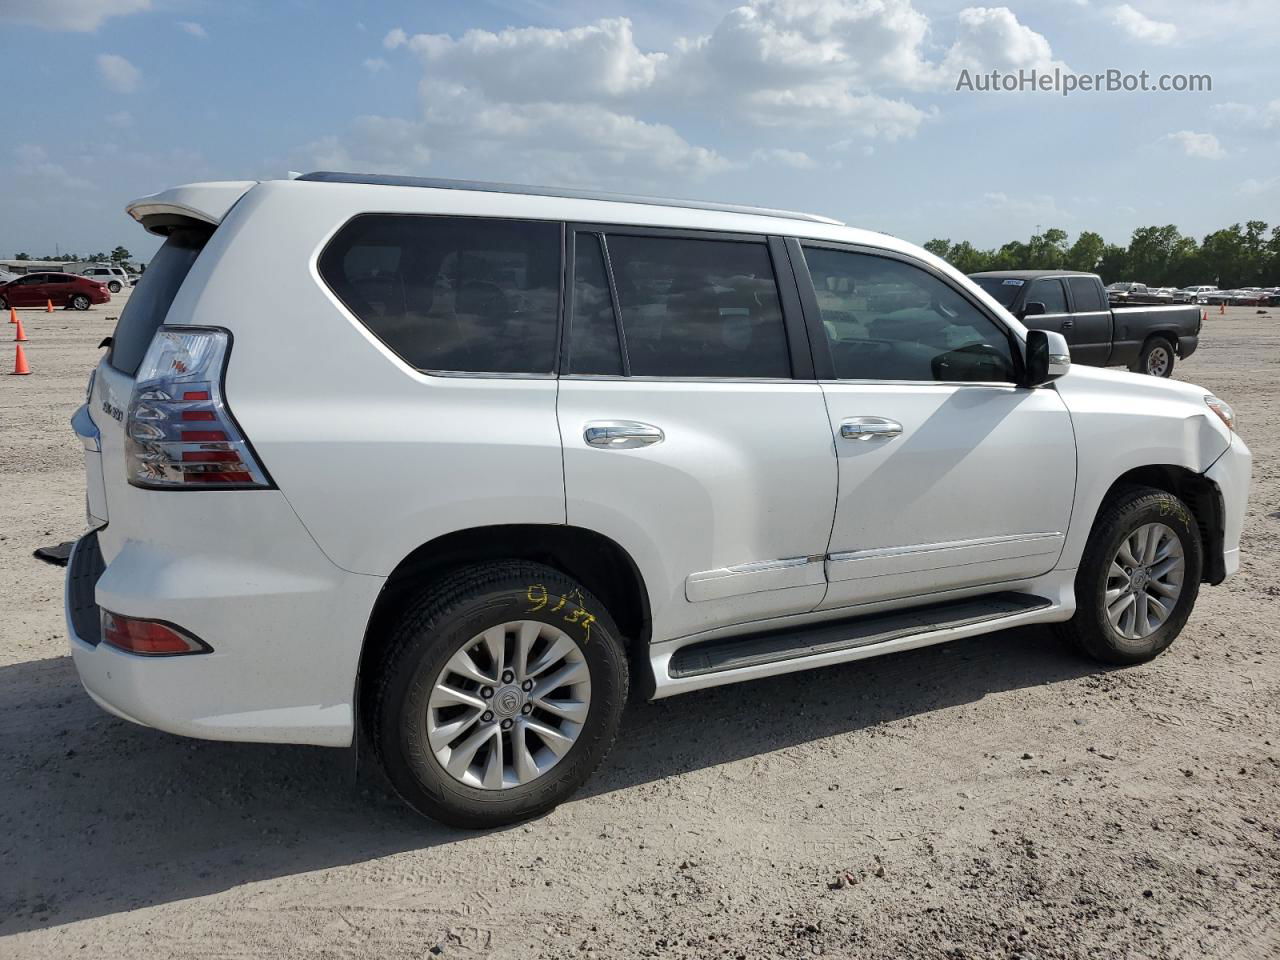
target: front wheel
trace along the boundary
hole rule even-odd
[[[1169,340],[1159,335],[1147,340],[1131,370],[1153,376],[1167,378],[1171,376],[1175,362],[1175,349]]]
[[[71,297],[70,306],[74,309],[80,311],[87,311],[90,307],[91,303],[88,295],[78,294]]]
[[[551,567],[509,560],[467,568],[437,583],[410,605],[396,627],[371,699],[371,738],[377,760],[400,797],[419,812],[456,827],[481,828],[508,824],[548,812],[576,791],[604,758],[616,734],[628,690],[627,654],[614,622],[600,602],[576,582]]]
[[[1061,628],[1066,637],[1089,656],[1110,664],[1134,664],[1151,660],[1169,646],[1183,629],[1198,595],[1203,559],[1199,528],[1191,512],[1179,498],[1151,487],[1129,488],[1105,504],[1090,535],[1075,581],[1077,611]]]

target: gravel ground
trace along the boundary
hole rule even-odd
[[[1045,629],[1025,629],[859,663],[631,707],[612,755],[582,795],[537,823],[467,835],[414,818],[368,777],[354,778],[351,753],[313,748],[193,742],[108,717],[82,693],[66,650],[61,609],[62,571],[32,559],[32,548],[78,536],[84,519],[80,452],[67,424],[122,298],[86,313],[24,311],[32,376],[0,378],[0,834],[0,955],[7,957],[297,957],[797,957],[1272,957],[1280,955],[1280,724],[1277,720],[1280,524],[1277,314],[1240,308],[1209,317],[1199,353],[1176,370],[1234,403],[1256,467],[1241,575],[1205,592],[1176,646],[1150,665],[1113,671],[1076,658]]]

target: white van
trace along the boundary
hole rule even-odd
[[[1061,333],[1028,330],[968,278],[918,246],[820,217],[760,209],[491,184],[323,173],[286,181],[192,184],[140,199],[128,210],[149,231],[167,238],[126,307],[73,424],[85,447],[90,528],[68,564],[67,614],[74,660],[88,694],[113,714],[167,731],[215,739],[368,747],[408,804],[448,823],[482,827],[535,816],[570,796],[606,756],[628,696],[662,697],[1033,624],[1055,625],[1087,654],[1108,663],[1139,663],[1160,654],[1182,630],[1202,583],[1219,584],[1236,571],[1252,461],[1226,402],[1191,384],[1073,365]]]

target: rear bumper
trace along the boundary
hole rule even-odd
[[[368,618],[384,579],[344,572],[326,560],[290,513],[291,524],[267,530],[230,522],[224,531],[188,535],[183,551],[156,541],[128,539],[112,547],[107,530],[101,531],[106,561],[96,551],[99,534],[89,534],[77,544],[67,568],[66,615],[72,657],[87,693],[106,710],[125,719],[172,733],[208,739],[347,746],[353,737],[356,670]],[[212,646],[211,653],[162,657],[137,656],[99,642],[96,624],[100,607],[128,616],[171,621]],[[198,496],[235,497],[251,512],[269,509],[276,492],[202,494]],[[191,494],[159,494],[157,513],[192,505]]]
[[[1216,485],[1222,497],[1223,515],[1223,559],[1226,578],[1233,576],[1239,570],[1240,556],[1240,540],[1246,514],[1252,467],[1252,456],[1248,448],[1238,435],[1234,434],[1227,450],[1210,468],[1204,475]]]

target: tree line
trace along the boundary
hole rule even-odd
[[[1100,274],[1104,283],[1134,281],[1153,286],[1183,287],[1210,283],[1223,289],[1280,284],[1280,226],[1270,229],[1264,221],[1251,221],[1209,233],[1200,241],[1184,235],[1173,225],[1136,228],[1127,246],[1107,243],[1099,233],[1083,231],[1072,244],[1066,231],[1052,227],[1026,241],[1011,241],[996,249],[981,250],[966,241],[954,244],[948,239],[931,239],[924,247],[965,273],[1010,269],[1065,269]]]
[[[34,257],[25,252],[18,252],[13,259],[21,261],[33,260],[72,263],[70,262],[108,263],[122,264],[131,260],[133,256],[129,250],[120,244],[110,252],[112,253],[99,252],[92,255],[83,257],[77,254],[71,253],[58,254],[41,257]]]

